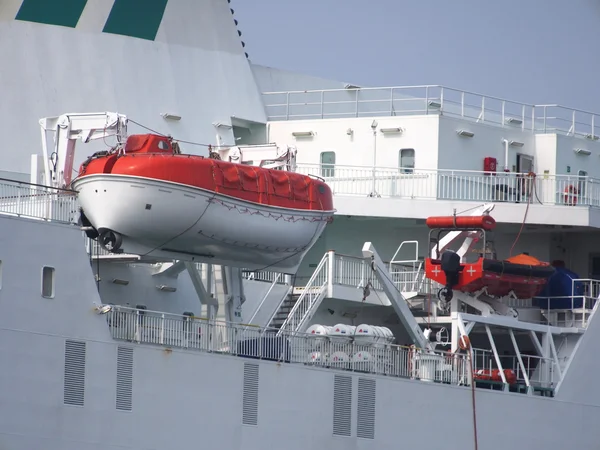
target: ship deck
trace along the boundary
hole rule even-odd
[[[552,397],[557,380],[552,369],[554,362],[549,358],[521,354],[522,362],[512,355],[503,367],[516,373],[515,383],[507,384],[486,380],[477,380],[479,371],[488,369],[492,356],[490,350],[473,348],[471,354],[440,351],[427,352],[412,346],[361,343],[358,338],[347,338],[319,337],[303,333],[292,333],[245,324],[238,324],[213,321],[188,315],[178,315],[112,305],[111,310],[105,314],[113,339],[144,345],[150,345],[185,351],[196,351],[229,356],[270,361],[286,364],[300,364],[305,366],[340,371],[345,371],[407,379],[423,382],[436,383],[467,387],[471,385],[472,376],[476,378],[475,388]]]
[[[388,87],[360,87],[348,85],[345,89],[263,92],[263,98],[268,118],[272,121],[396,116],[415,115],[443,115],[495,126],[529,130],[536,133],[552,133],[598,140],[600,133],[600,116],[592,112],[565,107],[557,104],[548,104],[534,105],[437,85],[398,86]]]

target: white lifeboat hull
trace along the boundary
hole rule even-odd
[[[119,234],[122,239],[119,251],[155,259],[176,259],[288,273],[295,273],[304,256],[323,232],[326,225],[332,218],[334,211],[318,211],[290,209],[256,204],[213,192],[175,183],[139,177],[107,174],[85,176],[73,182],[73,187],[78,193],[79,202],[86,217],[97,231],[110,230]]]

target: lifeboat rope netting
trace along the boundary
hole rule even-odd
[[[209,202],[215,203],[225,207],[229,210],[235,210],[241,214],[259,215],[266,218],[272,218],[277,221],[281,219],[287,222],[295,223],[300,221],[317,222],[323,222],[331,223],[333,219],[331,215],[316,217],[307,217],[281,213],[277,214],[262,211],[258,208],[254,208],[245,206],[239,206],[234,203],[224,201],[213,197]],[[260,192],[259,174],[255,167],[249,166],[255,176],[255,183],[252,183],[255,189],[248,189],[244,186],[243,177],[238,166],[236,170],[238,184],[237,189],[247,192]],[[286,178],[288,195],[284,196],[271,193],[271,195],[292,199],[296,199],[296,194],[289,175]],[[320,209],[301,209],[302,213],[313,212],[317,214],[324,212],[324,206],[321,198],[319,195],[317,198]],[[310,188],[309,177],[303,176],[304,188]],[[216,187],[218,185],[215,176],[215,168],[214,164],[212,170],[213,181]],[[271,205],[267,203],[259,203],[264,207],[278,207],[275,205]],[[267,191],[263,193],[268,195]]]
[[[235,210],[241,214],[259,215],[266,218],[272,218],[277,221],[281,219],[287,222],[295,223],[300,221],[317,222],[323,222],[331,223],[333,219],[331,216],[325,217],[314,217],[310,218],[304,217],[299,217],[291,215],[277,214],[267,213],[254,208],[245,207],[240,207],[234,204],[230,204],[221,200],[214,198],[212,198],[207,201],[226,207],[229,210]],[[312,210],[318,214],[319,210]]]
[[[194,223],[179,233],[140,256],[147,256],[153,252],[163,247],[184,234],[196,226],[208,211],[215,198],[214,198],[217,194],[215,192],[212,197],[207,200],[209,204]],[[255,270],[257,272],[267,270],[284,262],[289,259],[294,257],[306,250],[307,246],[304,246],[294,251],[290,254],[266,266]],[[319,230],[317,227],[308,243],[312,243]],[[204,235],[204,236],[214,240],[213,236]]]

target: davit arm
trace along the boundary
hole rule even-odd
[[[366,242],[362,249],[363,257],[371,259],[371,266],[374,274],[378,279],[400,320],[404,326],[414,344],[419,348],[429,350],[433,350],[432,346],[428,338],[431,334],[431,330],[426,330],[426,335],[421,329],[415,318],[411,312],[404,297],[394,284],[389,276],[386,275],[387,271],[386,267],[371,242]]]
[[[439,244],[432,248],[430,257],[433,259],[437,259],[451,243],[462,235],[466,233],[465,239],[461,247],[456,252],[462,260],[473,243],[475,237],[477,236],[478,232],[451,231],[440,240]],[[488,215],[494,208],[496,204],[490,203],[486,203],[471,212],[470,216],[477,216]]]
[[[95,140],[117,135],[118,142],[124,142],[127,135],[127,117],[118,113],[106,112],[94,113],[64,114],[57,117],[44,118],[39,121],[41,128],[44,164],[45,184],[60,188],[67,188],[71,182],[76,142],[79,138],[85,143]],[[54,134],[54,147],[52,153],[48,155],[48,149],[46,135],[51,130]]]

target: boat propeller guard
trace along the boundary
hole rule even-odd
[[[122,243],[122,237],[120,234],[113,231],[109,229],[100,229],[99,232],[98,241],[102,248],[107,251],[113,253],[119,253],[123,251],[120,250]]]

